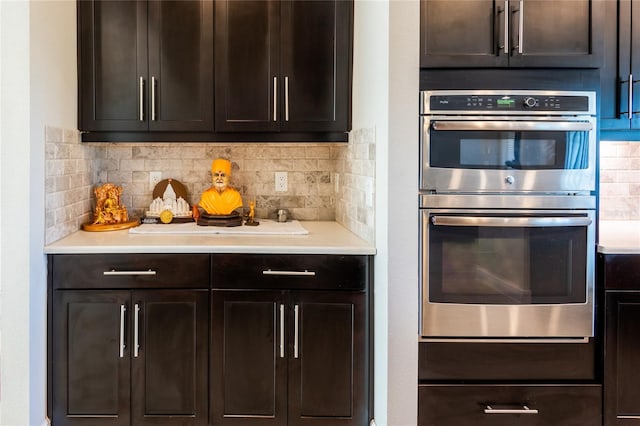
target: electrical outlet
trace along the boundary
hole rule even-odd
[[[162,172],[158,171],[151,171],[149,174],[149,185],[151,189],[154,189],[157,184],[162,180]]]
[[[286,192],[288,189],[288,179],[287,172],[275,172],[275,191],[278,192]]]

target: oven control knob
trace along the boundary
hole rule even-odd
[[[523,101],[524,106],[527,108],[532,108],[536,106],[537,104],[537,99],[532,97],[525,97]]]
[[[513,176],[509,175],[510,176],[506,176],[504,181],[505,181],[506,184],[511,185],[515,182],[515,180]]]

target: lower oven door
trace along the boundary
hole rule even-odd
[[[569,338],[594,336],[594,282],[595,212],[591,210],[579,211],[501,210],[423,209],[421,222],[422,242],[421,264],[422,286],[421,335],[425,337],[502,338]]]

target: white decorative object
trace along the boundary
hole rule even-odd
[[[180,218],[181,217],[192,217],[192,210],[188,203],[181,197],[176,198],[176,194],[170,182],[169,182],[163,194],[163,198],[157,197],[152,201],[146,214],[147,217],[159,217],[160,213],[165,210],[171,211],[174,217]]]

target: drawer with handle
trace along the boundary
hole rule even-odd
[[[213,288],[239,289],[243,288],[260,289],[297,289],[364,290],[370,276],[370,264],[368,256],[350,255],[286,255],[282,254],[274,255],[250,254],[222,254],[212,256],[211,266],[212,270],[212,284]]]
[[[419,385],[419,426],[514,426],[547,426],[552,425],[575,426],[598,426],[602,424],[601,385],[497,385]]]
[[[49,255],[49,268],[55,289],[99,288],[104,289],[139,288],[209,288],[209,254],[81,254],[77,255]]]

